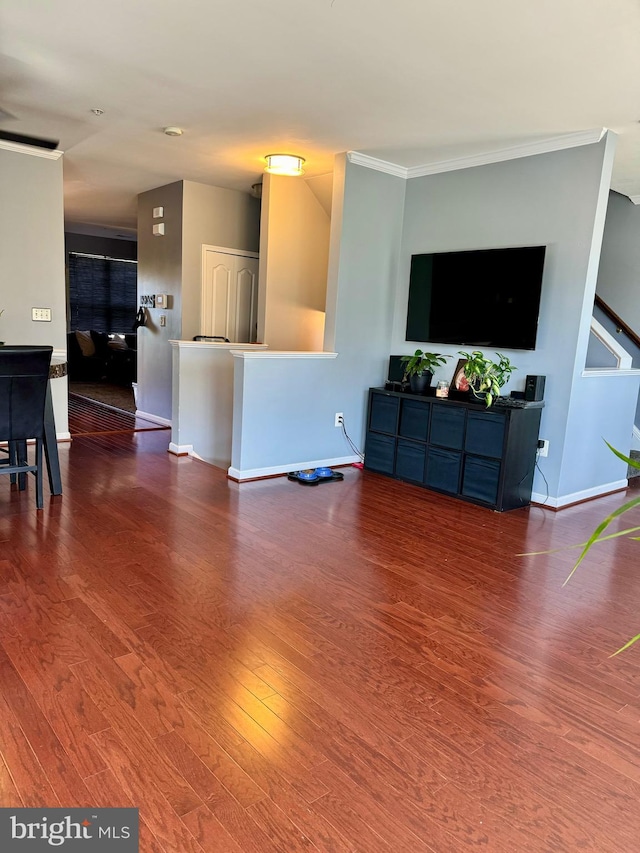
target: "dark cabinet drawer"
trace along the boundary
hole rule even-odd
[[[401,406],[399,434],[405,438],[426,442],[428,437],[429,417],[431,407],[429,403],[423,401],[409,400],[403,400]]]
[[[369,432],[366,439],[365,456],[365,468],[382,473],[393,474],[394,470],[396,443],[396,439],[392,437]]]
[[[398,439],[396,457],[396,464],[395,473],[397,477],[415,482],[422,483],[424,478],[424,474],[426,451],[426,445],[421,443]]]
[[[471,453],[498,458],[502,458],[505,431],[506,417],[500,414],[488,413],[483,411],[482,413],[474,412],[469,412],[467,418],[467,425],[465,441],[465,450]]]
[[[388,396],[381,394],[371,394],[371,401],[369,425],[369,429],[375,431],[394,435],[397,431],[399,406],[399,398]]]
[[[429,448],[427,452],[427,460],[425,478],[425,485],[438,490],[448,492],[453,494],[458,493],[460,476],[461,454],[453,451],[441,450],[437,448]]]
[[[458,407],[435,406],[431,417],[430,444],[455,449],[462,449],[465,423],[465,408]]]
[[[526,506],[530,502],[542,405],[533,404],[523,407],[492,407],[488,409],[471,401],[452,399],[442,400],[432,396],[421,396],[372,387],[369,391],[369,408],[366,435],[365,468],[502,512]]]
[[[465,462],[462,489],[462,494],[467,497],[491,504],[496,504],[497,500],[500,475],[500,461],[481,457],[467,456]]]

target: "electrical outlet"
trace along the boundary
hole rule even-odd
[[[538,449],[540,457],[547,457],[549,449],[549,440],[538,440]]]
[[[341,427],[343,424],[343,413],[335,413],[334,426],[337,427]]]
[[[38,321],[51,322],[51,308],[32,308],[32,321]]]

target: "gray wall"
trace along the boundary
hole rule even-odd
[[[183,229],[182,274],[183,310],[182,319],[182,338],[187,340],[200,333],[202,266],[202,244],[259,252],[260,201],[247,193],[188,181],[183,181]]]
[[[638,298],[640,282],[640,205],[635,205],[625,196],[611,191],[609,197],[597,284],[597,293],[636,333],[640,335],[640,299]]]
[[[138,295],[166,293],[171,297],[170,309],[149,309],[147,326],[138,330],[138,409],[166,420],[171,420],[172,366],[171,339],[192,339],[200,330],[202,245],[207,244],[258,252],[259,238],[259,202],[246,193],[185,181],[181,181],[140,194],[138,200]],[[152,225],[165,222],[165,235],[161,237],[152,236]],[[152,219],[152,209],[159,206],[164,207],[164,218]],[[167,327],[159,326],[161,314],[167,317]]]
[[[331,247],[328,277],[325,348],[339,353],[335,360],[274,359],[257,357],[236,366],[235,389],[233,467],[239,470],[262,469],[290,463],[292,468],[314,460],[325,460],[326,465],[353,454],[340,430],[334,427],[334,413],[343,412],[348,433],[362,448],[368,387],[380,384],[385,375],[390,347],[397,265],[401,241],[405,180],[348,163],[341,155],[336,159],[331,227]]]
[[[526,374],[544,374],[547,378],[541,437],[550,440],[549,457],[539,460],[553,497],[588,489],[594,480],[581,466],[563,467],[563,457],[569,448],[583,455],[597,453],[588,439],[583,443],[580,436],[566,434],[575,382],[580,382],[585,363],[595,282],[594,251],[596,260],[604,214],[612,156],[611,141],[607,138],[598,144],[410,180],[407,187],[402,246],[391,351],[408,353],[422,344],[404,341],[411,255],[416,253],[531,245],[547,245],[536,351],[505,351],[517,368],[506,390],[523,388]],[[458,348],[423,343],[422,349],[435,349],[453,355],[447,367],[440,370],[436,378],[450,378],[458,356]],[[617,459],[603,460],[606,477],[616,478]],[[544,494],[545,485],[539,476],[533,490]],[[475,305],[461,306],[461,310],[483,311],[481,302]],[[574,405],[583,406],[587,398],[579,394]]]
[[[137,406],[139,410],[167,420],[171,420],[172,355],[169,340],[181,338],[182,320],[181,277],[182,267],[183,186],[181,181],[140,194],[138,198],[138,295],[168,293],[172,296],[171,309],[149,309],[147,313],[148,321],[145,327],[138,329],[138,391]],[[165,236],[153,236],[152,227],[155,222],[165,222]],[[164,218],[159,220],[152,219],[152,209],[159,206],[164,207]],[[167,317],[167,326],[159,326],[161,314]]]
[[[236,378],[236,410],[242,447],[234,450],[234,466],[258,468],[281,463],[288,446],[307,458],[338,456],[338,444],[331,436],[332,412],[343,411],[350,434],[360,445],[364,438],[367,388],[384,381],[389,353],[413,352],[417,344],[404,341],[411,254],[419,252],[545,244],[547,249],[537,346],[534,352],[508,352],[518,369],[508,388],[523,388],[527,373],[547,375],[547,389],[541,436],[550,441],[549,456],[539,461],[549,484],[551,502],[559,505],[599,491],[624,477],[623,467],[602,442],[603,431],[611,442],[628,442],[633,418],[627,397],[639,381],[634,377],[583,378],[595,284],[613,156],[613,140],[609,135],[599,144],[405,181],[336,159],[325,347],[339,353],[335,362],[316,367],[312,387],[300,387],[300,366],[282,361],[247,363]],[[272,406],[265,388],[296,388],[290,406],[283,397]],[[456,347],[440,348],[454,356],[442,374],[450,378],[457,356]],[[542,497],[547,489],[538,475],[533,489]],[[482,310],[482,306],[468,306],[468,310]]]
[[[65,232],[65,253],[73,252],[89,254],[102,255],[116,259],[137,260],[137,240],[126,240]]]
[[[11,151],[0,147],[0,309],[5,308],[0,321],[0,340],[16,344],[47,345],[66,352],[66,300],[65,296],[62,158],[55,160],[33,154]],[[68,435],[67,379],[57,379],[52,383],[57,433]],[[33,307],[51,308],[52,322],[32,322],[31,311]]]

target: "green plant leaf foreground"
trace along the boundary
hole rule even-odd
[[[623,461],[635,468],[640,470],[640,460],[635,460],[625,455],[619,451],[610,444],[605,440],[605,442],[611,451],[619,458]]]
[[[585,548],[587,542],[564,546],[559,548],[533,552],[527,552],[516,554],[517,557],[535,556],[558,553],[572,549]],[[596,539],[592,544],[596,544],[614,539],[640,530],[640,526],[630,528],[603,536]],[[640,537],[630,537],[631,539],[640,541]]]
[[[636,497],[617,509],[608,516],[598,525],[585,545],[581,554],[563,585],[564,587],[571,578],[587,554],[593,544],[599,540],[601,534],[613,520],[636,506],[640,505],[640,497]]]
[[[595,544],[631,534],[640,530],[640,525],[603,536],[601,535],[612,521],[640,504],[640,497],[636,497],[621,506],[604,519],[595,529],[587,542],[555,549],[518,554],[517,556],[534,556],[557,553],[572,548],[583,548],[581,554],[564,582],[563,587],[567,584],[591,548]],[[640,469],[640,462],[632,459],[619,451],[605,440],[608,448],[620,459],[636,469]],[[640,640],[640,634],[637,634],[616,651],[608,657],[612,658],[623,652]],[[640,536],[628,536],[633,541],[640,541]]]
[[[610,655],[609,654],[609,658],[613,658],[626,650],[634,644],[640,639],[640,634],[638,634],[632,638],[619,649],[615,652]]]

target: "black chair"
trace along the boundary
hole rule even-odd
[[[0,473],[10,474],[13,483],[17,474],[20,490],[25,487],[26,473],[33,473],[36,478],[36,502],[38,510],[43,508],[43,455],[45,399],[49,380],[49,371],[53,348],[49,346],[2,346],[0,350],[0,441],[8,443],[8,458],[0,458]],[[35,440],[35,464],[29,465],[26,446],[28,440]]]

